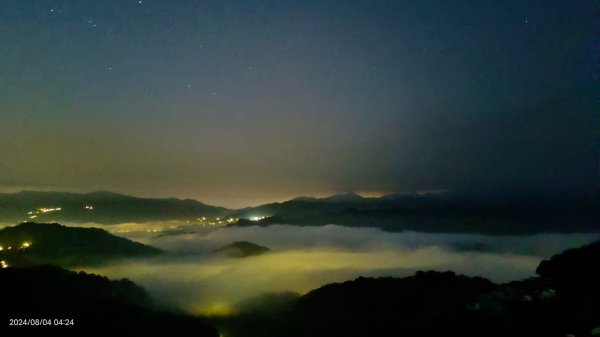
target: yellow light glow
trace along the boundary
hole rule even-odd
[[[208,305],[206,308],[196,309],[191,311],[197,312],[202,315],[211,316],[219,316],[224,317],[232,315],[234,311],[232,307],[229,303],[222,301],[218,301]]]
[[[0,262],[0,267],[3,268],[8,268],[8,264],[3,260],[1,261]]]
[[[43,213],[45,213],[59,211],[62,209],[59,207],[55,208],[38,208],[37,211]]]
[[[31,246],[31,242],[23,242],[21,246],[21,248],[27,248]]]

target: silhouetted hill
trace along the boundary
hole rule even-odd
[[[113,224],[125,222],[142,222],[146,221],[195,219],[199,217],[219,217],[231,211],[225,208],[207,205],[197,201],[188,199],[184,200],[173,198],[140,198],[104,191],[88,193],[42,192],[25,191],[16,193],[0,193],[0,221],[15,222],[29,220],[52,222],[92,222],[106,224]]]
[[[229,257],[245,257],[263,254],[270,250],[266,247],[262,246],[246,241],[237,241],[222,247],[215,250],[215,252]]]
[[[64,266],[95,264],[118,258],[153,256],[162,252],[158,249],[120,237],[113,235],[102,229],[96,228],[83,228],[63,226],[55,223],[49,224],[28,222],[0,230],[0,258],[7,261],[11,265],[54,264]]]
[[[269,315],[243,315],[234,320],[220,324],[224,333],[233,336],[329,336],[448,336],[455,331],[463,331],[465,336],[473,336],[468,330],[480,331],[482,327],[472,326],[471,318],[474,314],[467,305],[475,303],[480,294],[498,288],[486,279],[457,276],[453,273],[419,272],[414,276],[400,279],[394,278],[381,278],[377,279],[363,278],[338,284],[331,284],[312,291],[297,300],[290,310]]]
[[[2,299],[0,303],[0,315],[3,321],[0,327],[0,335],[6,336],[29,335],[66,335],[89,336],[94,335],[169,336],[175,331],[179,334],[198,336],[218,336],[217,330],[199,319],[172,312],[165,312],[155,306],[145,290],[128,280],[113,281],[97,275],[71,272],[54,266],[39,266],[30,268],[14,268],[0,269],[0,289],[2,289]],[[37,326],[9,326],[9,319],[34,319],[33,324],[48,324],[50,319],[53,325]],[[61,319],[63,323],[74,323],[70,326],[55,325],[54,319]]]
[[[340,202],[363,202],[370,199],[371,198],[366,198],[359,195],[355,193],[344,193],[340,194],[336,194],[328,197],[317,199],[317,200],[325,202],[335,203]]]
[[[298,335],[339,336],[343,335],[350,336],[383,335],[390,332],[399,336],[436,336],[442,331],[461,330],[464,322],[470,319],[471,314],[465,304],[474,303],[479,295],[496,287],[486,279],[457,276],[453,273],[419,272],[414,276],[400,279],[392,278],[382,278],[378,279],[362,278],[339,284],[331,284],[310,292],[304,296],[297,302],[295,319],[308,322],[312,320],[317,328],[309,326],[300,328]]]
[[[580,295],[595,299],[600,307],[600,240],[591,244],[578,248],[568,250],[541,262],[536,271],[540,277],[551,282],[552,286],[560,293],[562,292],[571,295]]]
[[[338,195],[327,198],[312,198],[302,197],[279,203],[271,203],[256,207],[243,209],[232,212],[229,216],[241,219],[235,225],[240,226],[257,225],[266,226],[274,223],[307,226],[334,224],[355,227],[376,227],[388,231],[398,231],[409,230],[427,232],[468,232],[492,234],[527,234],[541,232],[586,232],[600,230],[600,202],[596,199],[564,200],[560,199],[526,200],[506,202],[483,200],[471,200],[441,193],[420,195],[418,194],[390,195],[377,198],[364,198],[356,194]],[[265,218],[254,222],[246,219],[263,217]]]

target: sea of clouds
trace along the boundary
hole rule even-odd
[[[533,276],[540,261],[566,249],[580,246],[598,239],[598,234],[541,234],[521,236],[493,236],[474,234],[443,234],[412,232],[390,233],[374,228],[351,228],[334,225],[301,227],[285,225],[211,228],[191,227],[187,234],[165,231],[175,227],[172,223],[162,224],[155,223],[136,229],[135,224],[124,224],[111,228],[114,233],[166,250],[169,254],[158,258],[128,260],[85,270],[115,278],[128,278],[147,288],[153,296],[162,302],[196,314],[227,314],[235,312],[238,304],[265,293],[294,292],[302,294],[328,283],[350,280],[360,276],[380,277],[413,275],[416,270],[451,270],[462,274],[485,277],[496,282],[506,282]],[[213,250],[235,241],[248,241],[268,247],[271,251],[263,255],[244,258],[229,258],[215,254]],[[164,228],[164,232],[155,232],[151,228]]]

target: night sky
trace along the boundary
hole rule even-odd
[[[353,191],[372,195],[395,192],[446,190],[471,195],[568,195],[588,193],[597,188],[597,108],[595,80],[598,24],[594,1],[563,0],[445,1],[260,1],[96,0],[56,1],[0,0],[0,191],[14,191],[23,189],[80,191],[107,190],[145,196],[188,197],[233,208],[302,195],[320,195]]]

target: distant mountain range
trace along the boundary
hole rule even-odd
[[[26,191],[15,193],[0,193],[0,221],[9,222],[27,221],[50,222],[74,222],[78,223],[91,222],[105,224],[114,224],[126,222],[143,222],[150,221],[195,219],[201,217],[213,218],[221,216],[231,211],[225,208],[207,205],[192,199],[160,198],[140,198],[109,192],[76,193],[58,192],[41,192]]]
[[[91,222],[109,225],[126,222],[139,222],[173,220],[184,220],[193,223],[240,226],[282,224],[309,226],[332,224],[354,227],[375,227],[388,231],[398,231],[409,230],[431,232],[472,232],[494,234],[520,234],[542,232],[586,232],[600,230],[600,203],[598,198],[582,199],[534,199],[516,198],[507,201],[489,200],[482,198],[466,198],[446,193],[418,194],[395,194],[378,197],[364,197],[353,193],[339,194],[324,198],[300,197],[285,201],[234,210],[208,205],[195,200],[170,198],[140,198],[109,192],[95,192],[82,194],[58,192],[20,192],[11,194],[0,194],[0,222],[12,222],[27,221],[77,223]]]
[[[161,250],[117,236],[113,235],[102,229],[91,228],[68,227],[57,224],[44,224],[28,222],[0,230],[0,259],[10,266],[26,266],[46,264],[53,264],[65,267],[73,266],[92,265],[120,258],[145,257],[161,254]]]
[[[302,197],[279,203],[271,203],[256,207],[240,209],[232,212],[228,216],[241,219],[234,224],[238,226],[284,224],[307,226],[335,224],[353,227],[375,227],[390,231],[400,231],[407,230],[431,232],[472,232],[492,234],[522,234],[540,232],[584,232],[600,230],[600,202],[596,199],[561,200],[557,199],[533,200],[514,200],[506,202],[467,199],[445,194],[403,194],[389,195],[377,198],[367,198],[354,194],[342,194],[324,198]]]

